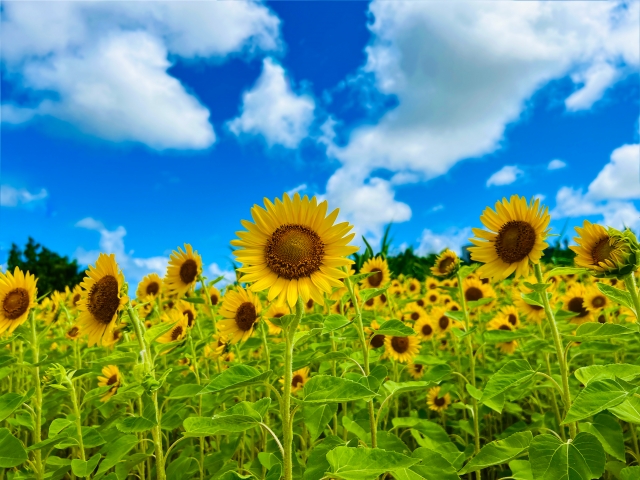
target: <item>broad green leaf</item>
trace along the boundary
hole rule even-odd
[[[494,298],[490,297],[485,297],[478,300],[472,301],[468,301],[467,303],[467,307],[470,311],[471,310],[480,306],[486,305],[494,300]]]
[[[197,297],[183,297],[182,300],[183,300],[190,303],[197,304],[205,304],[205,300],[203,298]]]
[[[370,288],[361,290],[358,292],[363,303],[371,299],[386,293],[388,287],[383,288]]]
[[[631,423],[640,424],[640,398],[633,396],[628,398],[620,404],[614,407],[609,408],[608,410],[621,420]]]
[[[416,417],[397,417],[392,419],[393,428],[409,428],[414,429],[425,435],[427,442],[434,442],[429,444],[427,448],[435,449],[440,444],[450,442],[449,436],[443,427],[438,424],[425,419],[421,419]]]
[[[521,293],[521,297],[527,304],[540,307],[544,307],[542,298],[539,293],[535,292],[531,292],[533,293]]]
[[[324,474],[330,467],[329,463],[326,458],[326,454],[338,446],[344,446],[345,442],[335,435],[331,435],[325,438],[312,449],[307,459],[302,480],[318,480],[325,476]]]
[[[537,283],[533,284],[529,282],[524,282],[525,287],[538,293],[541,293],[547,290],[551,285],[552,284],[544,283]]]
[[[505,402],[505,398],[504,394],[500,394],[496,396],[489,399],[482,403],[496,412],[501,413],[504,407]],[[479,401],[481,400],[482,396],[482,391],[475,387],[470,384],[466,384],[465,387],[468,393],[474,398]]]
[[[361,440],[364,441],[367,439],[368,433],[356,422],[352,420],[346,415],[342,417],[342,425],[351,433],[352,433]]]
[[[322,328],[313,328],[309,330],[303,330],[295,332],[293,340],[293,345],[295,346],[299,344],[304,342],[313,336],[314,336],[324,331]]]
[[[573,441],[566,443],[554,435],[547,434],[536,436],[531,443],[529,449],[529,454],[534,480],[590,480],[598,478],[603,474],[606,460],[604,449],[596,437],[590,433],[580,432]]]
[[[349,319],[342,315],[338,314],[330,314],[325,317],[323,324],[323,333],[328,333],[335,330],[342,328],[350,324],[351,322]]]
[[[391,381],[387,381],[384,385],[384,389],[386,389],[389,393],[391,395],[415,391],[421,391],[425,390],[430,387],[433,386],[433,382],[421,381],[414,381],[402,382],[398,383]]]
[[[371,370],[369,375],[358,380],[358,382],[368,388],[372,391],[377,392],[382,384],[385,380],[388,372],[386,366],[378,364]]]
[[[460,311],[448,311],[444,314],[448,317],[460,322],[464,322],[464,312]]]
[[[620,480],[636,480],[640,479],[640,466],[631,466],[629,467],[623,468],[620,472]]]
[[[160,322],[160,323],[148,329],[144,334],[145,339],[148,344],[150,344],[158,338],[170,330],[175,325],[170,322]]]
[[[604,449],[608,454],[621,461],[625,462],[625,451],[624,438],[622,428],[615,418],[607,414],[600,414],[595,417],[593,423],[580,423],[580,431],[584,431],[595,435],[601,443]],[[632,424],[630,428],[635,428]]]
[[[157,419],[155,407],[150,397],[146,394],[142,395],[143,411],[141,416],[131,416],[121,419],[117,424],[117,429],[124,433],[140,433],[149,430],[157,425]]]
[[[126,403],[133,400],[137,400],[144,392],[145,390],[143,386],[139,384],[130,384],[123,387],[119,388],[117,393],[109,400],[112,402],[121,402]]]
[[[582,384],[586,385],[593,380],[608,379],[612,379],[619,378],[627,382],[632,381],[635,377],[640,376],[640,366],[629,364],[609,364],[607,365],[594,365],[580,368],[575,371],[575,376]]]
[[[376,332],[376,334],[394,336],[398,336],[402,337],[414,335],[415,331],[410,327],[403,322],[399,320],[389,320],[384,322]]]
[[[556,322],[567,321],[569,321],[573,318],[580,314],[576,312],[567,311],[562,309],[559,309],[554,312],[554,315]]]
[[[410,456],[411,452],[406,443],[396,435],[393,433],[388,432],[384,430],[377,430],[377,448],[389,451],[392,451]],[[368,431],[365,438],[365,443],[370,446],[371,443],[371,436]]]
[[[437,383],[443,380],[452,373],[452,368],[447,364],[439,364],[434,366],[423,374],[422,381],[432,382]]]
[[[492,398],[503,393],[510,388],[514,388],[531,379],[536,374],[526,360],[512,360],[505,365],[496,373],[491,377],[484,388],[481,400],[483,403]]]
[[[20,441],[12,435],[8,428],[0,428],[0,467],[5,468],[11,468],[20,465],[25,462],[28,458],[27,452]]]
[[[327,459],[331,468],[331,476],[345,480],[360,480],[375,479],[380,475],[387,472],[393,473],[395,470],[407,468],[419,463],[419,459],[411,458],[401,454],[380,449],[337,447],[327,454]]]
[[[463,339],[468,336],[473,334],[477,330],[477,326],[473,326],[468,330],[464,330],[460,328],[454,327],[451,330],[458,339],[459,340]]]
[[[6,393],[0,397],[0,422],[7,418],[10,415],[19,407],[34,393],[31,389],[30,391],[22,395],[15,393]]]
[[[310,435],[311,441],[315,441],[322,433],[337,411],[338,405],[334,403],[315,406],[309,405],[305,405],[302,412],[304,421]]]
[[[255,403],[245,402],[241,402],[218,415],[211,417],[189,417],[185,419],[184,425],[186,431],[185,436],[207,436],[225,433],[243,432],[258,425],[262,420],[262,415],[270,403],[270,399],[263,399]]]
[[[87,426],[83,426],[82,431],[83,441],[85,448],[93,448],[105,444],[106,442],[100,433],[95,427]],[[75,436],[76,435],[74,431]]]
[[[118,480],[126,480],[131,469],[151,456],[146,454],[140,453],[135,453],[125,459],[116,465],[115,472]]]
[[[568,338],[578,341],[605,340],[613,338],[618,338],[625,335],[636,334],[638,333],[638,328],[633,324],[626,325],[609,323],[602,324],[594,322],[590,322],[580,325],[576,331],[575,335],[568,336]]]
[[[635,313],[635,307],[633,301],[629,292],[621,290],[610,285],[601,282],[597,282],[596,286],[601,292],[615,303],[620,304],[625,306]]]
[[[378,395],[361,384],[344,378],[335,377],[327,375],[316,375],[306,382],[304,386],[304,403],[338,403],[359,400],[368,400]]]
[[[115,441],[106,443],[101,449],[100,453],[106,456],[101,463],[96,473],[98,475],[105,472],[116,465],[138,442],[138,437],[133,434],[126,434],[118,437]]]
[[[447,441],[439,443],[435,443],[432,438],[427,437],[415,429],[411,429],[411,434],[420,447],[426,448],[439,454],[452,465],[455,471],[460,469],[466,457],[465,452],[461,452],[453,442]]]
[[[565,424],[585,419],[594,415],[602,411],[616,406],[635,393],[639,387],[634,387],[621,380],[604,379],[589,383],[579,394],[575,399],[562,423]]]
[[[101,457],[101,456],[98,452],[87,461],[79,459],[73,459],[71,463],[71,467],[74,474],[78,477],[84,478],[91,475],[91,474],[95,469]]]
[[[58,434],[71,425],[75,424],[73,421],[65,418],[56,418],[51,422],[48,435],[51,437],[57,436]]]
[[[411,467],[411,470],[427,480],[458,480],[460,478],[455,469],[449,461],[439,453],[428,448],[420,447],[413,452],[412,456],[422,460],[421,464]]]
[[[493,465],[498,465],[507,463],[515,458],[523,452],[527,450],[533,438],[532,432],[528,431],[516,433],[503,440],[498,440],[485,445],[471,460],[463,469],[458,472],[461,475],[483,469]]]
[[[189,398],[193,397],[197,395],[202,391],[203,387],[197,384],[182,384],[172,389],[169,395],[169,398],[176,399],[185,398]]]
[[[513,460],[509,463],[509,467],[511,470],[511,475],[514,480],[533,480],[533,475],[530,462],[526,460]]]
[[[209,384],[203,388],[200,394],[211,393],[219,393],[228,390],[263,383],[271,376],[272,371],[262,372],[253,367],[245,365],[233,365],[212,379]]]

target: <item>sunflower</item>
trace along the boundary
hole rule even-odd
[[[512,354],[516,351],[518,344],[517,340],[512,340],[512,341],[496,343],[496,347],[503,353],[508,354]]]
[[[433,278],[427,278],[425,285],[427,292],[432,290],[436,290],[440,285],[439,281],[437,279]]]
[[[390,272],[387,261],[381,257],[378,256],[370,259],[365,262],[361,268],[359,273],[374,273],[374,274],[362,280],[361,284],[363,288],[379,288],[385,286],[390,280]]]
[[[447,311],[461,311],[461,307],[457,302],[453,301],[448,301],[450,302],[443,302],[446,306]]]
[[[123,309],[128,300],[126,295],[121,294],[124,283],[124,277],[116,262],[114,254],[100,254],[95,267],[90,266],[86,276],[81,284],[84,291],[82,298],[78,303],[79,313],[77,323],[82,333],[88,335],[88,346],[93,346],[103,342],[105,335],[108,343],[111,339],[117,318],[118,312]]]
[[[136,292],[136,297],[139,299],[149,299],[147,298],[155,299],[161,293],[162,289],[162,280],[159,275],[155,273],[152,273],[145,276],[138,285]]]
[[[433,325],[438,333],[445,333],[454,325],[454,320],[446,316],[446,309],[441,307],[435,307],[430,313],[430,318]]]
[[[113,365],[109,365],[102,368],[102,376],[98,376],[98,387],[110,386],[111,388],[101,397],[101,401],[105,402],[111,398],[115,394],[122,383],[122,377],[119,370],[117,366]]]
[[[584,220],[583,227],[574,227],[579,236],[573,238],[578,245],[568,247],[576,253],[575,262],[578,266],[585,267],[597,273],[604,273],[616,270],[624,265],[630,253],[630,249],[624,239],[618,236],[611,236],[603,226],[595,224],[591,224],[588,220]]]
[[[424,299],[427,305],[434,305],[438,304],[441,300],[441,296],[439,292],[436,290],[430,290],[425,294]]]
[[[405,307],[405,313],[404,320],[412,321],[417,322],[421,320],[427,319],[427,312],[422,308],[415,304],[410,304]]]
[[[0,272],[0,335],[7,331],[11,334],[16,328],[27,320],[30,309],[34,308],[36,305],[37,290],[36,286],[37,278],[28,272],[25,274],[17,266],[13,274]]]
[[[584,298],[584,304],[587,309],[588,310],[593,313],[598,313],[612,305],[611,302],[605,295],[601,293],[599,289],[594,286],[590,286],[590,287],[586,289],[586,294]]]
[[[424,366],[421,364],[411,364],[407,367],[409,374],[413,379],[418,380],[424,375]]]
[[[376,331],[379,330],[380,326],[376,320],[373,320],[370,325],[370,327],[366,327],[365,331],[370,337],[369,346],[373,349],[377,349],[385,345],[385,335],[376,334]]]
[[[269,332],[269,334],[275,335],[279,335],[282,330],[281,328],[273,323],[268,319],[274,318],[280,318],[291,313],[289,307],[285,304],[279,304],[276,302],[271,305],[268,310],[266,316],[267,316],[267,320],[266,320]]]
[[[536,323],[540,323],[545,317],[545,311],[543,307],[538,305],[533,305],[529,304],[519,295],[514,299],[514,304],[520,313],[524,314],[530,320]]]
[[[260,317],[260,313],[262,308],[258,297],[251,290],[240,288],[237,290],[227,292],[224,297],[222,305],[219,312],[225,319],[218,321],[218,328],[220,332],[228,337],[232,343],[246,340],[251,336],[256,324]]]
[[[243,266],[239,270],[243,275],[240,281],[252,283],[251,290],[257,292],[268,289],[268,299],[285,301],[293,308],[300,297],[306,302],[312,297],[317,303],[323,304],[323,292],[329,294],[333,287],[341,288],[344,284],[340,279],[345,277],[345,272],[340,268],[354,263],[347,257],[359,249],[348,245],[355,234],[349,232],[353,227],[346,222],[334,225],[339,210],[326,215],[328,205],[326,200],[318,205],[315,196],[310,200],[306,195],[302,200],[297,192],[292,200],[286,193],[282,200],[276,199],[275,204],[265,198],[265,209],[257,205],[252,208],[253,223],[246,221],[241,222],[247,231],[237,232],[239,239],[230,242],[238,248],[233,253]]]
[[[68,339],[72,340],[76,340],[80,337],[81,333],[81,332],[78,326],[75,325],[65,332],[65,337]]]
[[[302,389],[309,378],[309,368],[305,367],[296,371],[292,373],[291,388],[291,393],[294,393]],[[285,379],[280,379],[281,383],[283,383]]]
[[[194,326],[197,314],[197,311],[193,304],[184,300],[180,300],[177,304],[177,308],[187,319],[187,324],[190,329]]]
[[[310,313],[314,312],[315,303],[313,299],[311,298],[310,298],[305,302],[304,306],[305,308],[305,312]]]
[[[415,323],[414,328],[418,337],[422,340],[430,340],[433,336],[436,330],[430,318],[423,318]]]
[[[407,282],[406,283],[405,289],[409,296],[410,295],[417,295],[419,294],[421,289],[421,285],[419,281],[416,279],[412,278]]]
[[[213,337],[214,341],[206,345],[204,349],[204,357],[216,359],[224,355],[229,349],[230,342],[228,340],[226,336],[219,334],[215,334]]]
[[[512,325],[507,316],[500,314],[494,318],[489,322],[487,324],[487,330],[495,330],[512,331],[516,330],[516,326]]]
[[[495,298],[495,292],[491,286],[475,278],[471,278],[467,277],[463,282],[463,290],[465,299],[467,302],[479,300],[483,298]]]
[[[571,322],[579,325],[593,320],[591,312],[587,308],[585,301],[587,293],[585,288],[581,283],[576,283],[568,289],[563,299],[564,306],[566,310],[578,314],[571,319]]]
[[[179,246],[177,251],[172,252],[164,281],[167,290],[167,294],[182,297],[195,286],[199,275],[202,273],[202,260],[199,254],[194,250],[190,244],[184,244],[185,250],[183,251]]]
[[[105,334],[103,337],[102,341],[102,345],[106,347],[110,347],[116,344],[122,337],[122,333],[120,329],[116,328],[112,329],[109,334]]]
[[[73,290],[69,290],[69,288],[65,286],[65,293],[71,310],[75,311],[78,309],[80,300],[82,299],[82,288],[80,285],[76,285]]]
[[[385,351],[388,356],[396,361],[403,363],[410,363],[420,351],[420,344],[418,338],[415,336],[400,337],[402,336],[385,336],[384,343],[385,347]]]
[[[136,310],[140,318],[146,319],[150,315],[153,310],[154,301],[154,297],[150,296],[139,298],[131,302],[132,305]]]
[[[389,297],[390,296],[395,298],[399,298],[402,297],[404,293],[405,293],[404,288],[401,283],[397,280],[392,280],[391,284],[388,290]]]
[[[207,290],[207,294],[211,302],[211,305],[216,306],[220,301],[222,297],[220,292],[216,287],[212,286],[209,286]]]
[[[429,389],[427,396],[427,403],[430,410],[440,412],[446,410],[451,403],[451,398],[449,392],[442,396],[440,396],[441,386],[436,386]]]
[[[517,327],[520,325],[519,313],[517,308],[512,305],[507,305],[501,309],[499,315],[504,317],[512,327]]]
[[[482,222],[490,231],[473,228],[473,232],[478,238],[469,239],[476,246],[469,248],[472,260],[478,261],[484,264],[478,271],[479,277],[485,277],[503,279],[516,272],[516,277],[527,276],[529,271],[530,263],[537,264],[540,260],[543,251],[548,245],[544,241],[548,233],[548,226],[550,218],[546,207],[540,207],[538,198],[528,203],[525,198],[513,195],[508,202],[506,198],[495,204],[496,211],[487,207],[480,218]]]
[[[162,316],[161,319],[164,322],[171,323],[172,327],[162,335],[155,340],[159,343],[166,344],[181,341],[187,336],[188,328],[188,321],[187,317],[177,310],[172,310]]]
[[[454,273],[457,269],[459,265],[459,260],[457,255],[452,251],[446,248],[437,258],[435,263],[433,267],[431,267],[431,273],[436,276],[440,276],[445,277],[449,276]]]

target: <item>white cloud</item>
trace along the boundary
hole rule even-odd
[[[0,185],[0,206],[5,207],[33,206],[40,203],[48,197],[48,193],[46,189],[42,188],[38,193],[32,193],[23,188],[19,189],[6,184]]]
[[[91,217],[87,217],[79,221],[74,226],[97,231],[100,235],[99,246],[99,250],[92,250],[88,251],[82,248],[77,249],[74,256],[80,264],[85,265],[94,264],[100,253],[114,253],[117,261],[130,285],[130,290],[136,288],[137,283],[147,274],[154,272],[164,277],[169,258],[162,256],[143,258],[134,256],[134,251],[125,251],[124,238],[126,235],[126,230],[123,226],[119,226],[114,230],[108,230],[103,223]]]
[[[255,2],[188,2],[42,2],[37,5],[29,2],[12,2],[4,6],[1,25],[5,79],[17,82],[36,99],[41,92],[48,92],[34,105],[2,105],[3,121],[22,123],[39,116],[53,117],[73,125],[86,133],[112,141],[137,141],[154,148],[202,149],[214,144],[215,134],[209,120],[209,111],[178,80],[167,73],[170,54],[190,59],[211,58],[218,59],[245,52],[270,51],[279,49],[279,20],[264,6]]]
[[[263,72],[252,89],[244,93],[240,115],[228,122],[228,128],[236,135],[246,134],[263,136],[269,146],[276,145],[281,145],[288,148],[296,148],[303,139],[307,136],[309,127],[314,119],[315,102],[309,95],[298,95],[293,91],[282,66],[278,65],[271,58],[266,58],[263,63]]]
[[[599,98],[608,86],[593,65],[614,64],[621,75],[609,78],[611,83],[637,68],[639,63],[638,26],[639,2],[631,2],[626,9],[613,2],[393,2],[375,0],[370,4],[372,41],[366,50],[367,60],[362,70],[362,78],[372,78],[376,90],[397,99],[397,106],[384,114],[376,125],[360,125],[351,132],[346,145],[328,144],[327,153],[340,161],[351,177],[361,182],[352,186],[355,190],[378,169],[416,173],[423,181],[444,174],[456,163],[466,158],[482,156],[499,148],[507,124],[517,121],[534,93],[552,80],[572,75],[585,91],[573,93],[573,108],[581,107]]]
[[[207,267],[207,271],[210,275],[209,276],[209,280],[213,280],[221,276],[225,277],[218,283],[216,285],[217,289],[233,283],[236,279],[236,275],[234,270],[227,270],[223,269],[216,263],[212,263]]]
[[[464,228],[451,228],[442,233],[436,233],[429,229],[423,230],[416,253],[423,256],[432,253],[439,253],[446,248],[448,248],[461,255],[462,246],[470,244],[469,240],[472,232],[470,227]]]
[[[501,169],[490,176],[486,183],[486,187],[493,186],[499,186],[508,185],[514,183],[516,180],[524,175],[524,171],[515,166],[505,166]]]
[[[577,84],[581,83],[584,85],[568,97],[565,101],[566,108],[570,111],[577,111],[591,108],[593,104],[601,98],[606,90],[620,77],[621,73],[616,67],[607,63],[599,63],[594,65],[586,71],[578,73],[572,76],[573,82]]]
[[[538,201],[543,202],[546,197],[546,195],[540,193],[532,195],[534,198],[540,200]]]
[[[640,199],[640,144],[628,144],[620,147],[613,151],[610,158],[610,162],[600,171],[598,175],[589,186],[588,192],[591,197],[598,199]]]
[[[291,189],[286,192],[289,196],[292,196],[296,194],[294,193],[299,193],[304,191],[307,190],[308,187],[306,183],[303,183]]]
[[[563,161],[559,159],[554,159],[549,162],[549,163],[547,167],[548,170],[556,170],[564,168],[568,165]]]

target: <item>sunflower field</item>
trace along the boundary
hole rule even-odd
[[[640,261],[635,234],[585,222],[575,236],[575,266],[552,267],[540,261],[548,245],[550,216],[538,200],[514,196],[486,209],[479,218],[485,229],[473,229],[471,264],[464,264],[452,250],[442,251],[426,280],[391,275],[385,255],[368,258],[354,270],[352,225],[337,222],[338,212],[322,202],[295,194],[254,206],[232,243],[238,264],[237,281],[222,288],[219,279],[204,278],[201,257],[189,243],[173,252],[164,278],[150,273],[137,285],[128,284],[113,254],[101,254],[79,285],[63,292],[40,292],[35,276],[19,269],[0,273],[0,479],[170,479],[432,480],[483,479],[543,480],[640,479],[640,449],[636,427],[640,424],[640,333],[637,320],[640,304],[636,282]]]

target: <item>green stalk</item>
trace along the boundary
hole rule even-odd
[[[568,412],[571,406],[571,396],[569,387],[567,366],[564,354],[564,347],[558,330],[553,311],[551,309],[546,291],[541,294],[543,305],[554,343],[562,380],[563,396],[563,402],[565,407],[565,411]],[[538,262],[534,267],[536,278],[539,284],[544,283],[540,265]],[[569,423],[569,431],[571,439],[575,438],[577,431],[576,423]]]
[[[34,368],[35,398],[34,408],[35,414],[34,443],[38,443],[42,440],[41,436],[42,420],[42,388],[40,379],[39,354],[39,341],[36,329],[36,319],[35,310],[30,313],[32,340],[33,358],[33,362],[36,366]],[[41,480],[44,478],[44,469],[42,463],[41,449],[34,450],[36,466],[36,479]]]
[[[78,439],[79,444],[80,458],[84,461],[86,460],[85,453],[83,438],[82,433],[82,422],[81,415],[78,403],[77,394],[72,380],[67,376],[65,382],[69,390],[72,401],[73,411],[74,411],[76,428]]]
[[[285,480],[292,480],[293,476],[292,468],[293,462],[292,450],[293,440],[293,418],[291,414],[291,392],[292,384],[293,342],[295,333],[304,311],[304,305],[301,297],[299,297],[296,306],[296,311],[293,321],[285,328],[285,350],[284,373],[284,380],[283,393],[281,407],[281,413],[283,425],[283,446],[284,452],[283,456],[284,464],[284,476]]]
[[[194,365],[194,371],[196,379],[198,385],[201,385],[201,381],[198,368],[198,364],[194,345],[193,340],[192,333],[193,332],[189,331],[188,336],[189,344],[191,352],[193,365]],[[199,471],[200,475],[200,479],[203,480],[204,476],[203,464],[204,460],[204,437],[199,437],[200,454]],[[199,395],[198,416],[202,417],[202,395]]]
[[[630,272],[632,273],[627,274],[624,278],[625,285],[633,301],[636,312],[636,320],[640,314],[640,301],[635,280],[634,272]]]
[[[212,321],[213,331],[214,334],[217,333],[215,318],[214,307],[212,303],[203,277],[201,275],[199,278],[207,306],[208,306]]]

